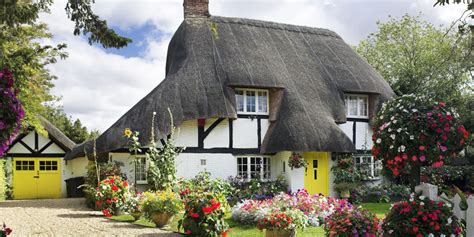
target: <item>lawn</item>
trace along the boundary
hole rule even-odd
[[[230,237],[234,236],[251,237],[260,236],[264,236],[262,231],[258,230],[255,226],[248,226],[242,225],[232,220],[231,216],[229,214],[226,218],[226,222],[230,224],[231,230],[228,235]],[[388,211],[389,211],[390,205],[389,203],[363,203],[362,206],[366,209],[376,214],[379,218],[383,218]],[[133,217],[128,215],[123,215],[121,216],[114,216],[110,219],[118,221],[132,222],[137,225],[148,227],[155,228],[154,224],[144,219],[141,219],[135,222],[133,222]],[[298,233],[298,236],[307,237],[311,236],[320,237],[318,236],[324,237],[324,232],[323,228],[319,227],[308,227],[303,231]],[[166,230],[178,232],[177,228],[179,219],[175,218],[172,223],[164,228]]]

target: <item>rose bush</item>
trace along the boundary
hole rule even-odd
[[[14,138],[15,138],[19,131],[21,126],[21,122],[24,116],[24,111],[21,103],[17,97],[17,92],[14,88],[14,82],[12,73],[9,70],[5,69],[0,72],[0,138],[0,157],[4,155],[4,153],[8,148]]]
[[[383,230],[391,236],[414,236],[418,237],[431,236],[451,236],[453,233],[456,237],[460,235],[462,231],[462,226],[459,220],[453,213],[451,208],[451,204],[440,201],[439,202],[430,200],[423,196],[418,196],[416,197],[412,195],[409,200],[398,202],[393,204],[383,223]]]
[[[129,193],[129,189],[127,181],[118,176],[110,176],[106,179],[105,179],[98,183],[98,187],[96,189],[95,197],[97,206],[100,207],[105,217],[110,217],[118,212],[121,208],[125,207],[126,198]]]
[[[327,218],[324,228],[327,236],[332,237],[352,237],[356,236],[363,237],[373,237],[377,236],[382,233],[381,226],[381,221],[373,214],[367,211],[360,207],[350,208],[345,207],[336,211],[329,216]]]
[[[209,237],[222,236],[227,236],[227,234],[230,230],[228,224],[224,221],[225,211],[227,204],[224,196],[209,192],[189,192],[189,190],[183,190],[181,194],[185,207],[185,211],[182,218],[178,223],[178,228],[183,229],[186,235]]]
[[[465,128],[458,120],[458,115],[448,106],[442,102],[436,102],[427,97],[411,95],[405,95],[384,104],[375,119],[374,128],[372,153],[375,158],[383,160],[385,166],[396,176],[400,174],[408,174],[412,171],[413,167],[429,165],[438,167],[444,164],[445,160],[455,156],[458,152],[465,148],[469,135]]]

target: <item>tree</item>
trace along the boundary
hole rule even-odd
[[[45,133],[37,116],[46,112],[43,104],[57,99],[50,93],[55,77],[45,68],[49,64],[55,63],[58,58],[64,59],[68,55],[64,51],[66,44],[61,44],[54,46],[37,43],[42,39],[48,39],[52,37],[45,24],[37,23],[40,12],[48,12],[53,0],[8,0],[0,2],[0,70],[6,68],[11,71],[15,79],[14,89],[25,111],[25,116],[22,122],[22,127],[36,127],[40,133]],[[93,0],[68,0],[66,7],[66,12],[71,20],[75,23],[74,34],[88,35],[89,44],[99,43],[106,48],[113,47],[118,48],[126,46],[131,40],[120,36],[107,27],[106,21],[102,20],[90,10]],[[78,135],[77,140],[82,140],[82,135]]]
[[[74,120],[64,112],[64,110],[60,107],[49,105],[47,105],[43,114],[43,116],[60,130],[69,138],[76,143],[81,143],[87,140],[95,138],[99,136],[99,130],[94,130],[88,131],[87,127],[83,126],[81,121],[78,119]]]
[[[428,94],[438,101],[443,101],[452,105],[458,110],[463,110],[466,106],[466,95],[472,94],[472,79],[469,74],[473,64],[472,60],[467,60],[471,54],[470,39],[468,35],[462,34],[452,29],[437,27],[425,21],[420,20],[420,16],[413,17],[406,15],[399,20],[391,18],[388,22],[378,22],[378,31],[369,35],[367,39],[361,41],[354,49],[371,64],[387,81],[398,95],[411,94]]]
[[[466,147],[469,138],[469,134],[459,120],[457,113],[443,102],[436,102],[427,96],[405,95],[384,104],[375,119],[373,140],[374,144],[372,150],[374,157],[383,161],[384,167],[389,169],[395,176],[404,175],[410,175],[410,181],[412,185],[412,190],[419,183],[420,177],[420,166],[427,166],[431,165],[435,167],[442,166],[448,160],[456,157],[458,153]]]

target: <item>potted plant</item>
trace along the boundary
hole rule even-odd
[[[284,211],[276,210],[267,213],[264,218],[260,219],[257,224],[257,228],[261,230],[265,230],[266,237],[285,237],[296,236],[296,231],[299,229],[304,229],[308,224],[308,218],[301,210],[292,208]]]
[[[143,196],[141,193],[137,192],[130,192],[126,200],[126,207],[127,211],[134,219],[136,221],[143,215],[141,203],[142,202]]]
[[[340,157],[337,158],[336,165],[331,168],[334,175],[334,184],[335,182],[334,188],[339,194],[341,198],[349,198],[351,190],[357,186],[361,180],[361,176],[359,172],[355,167],[354,161],[352,155],[353,154],[339,154]]]
[[[155,223],[157,227],[162,227],[170,223],[173,217],[182,210],[182,201],[178,195],[170,190],[164,190],[166,191],[146,192],[143,193],[143,199],[141,204],[144,216],[148,219]]]
[[[225,209],[227,205],[224,195],[211,192],[202,192],[197,191],[193,192],[181,192],[185,208],[183,219],[178,222],[178,228],[183,229],[186,235],[206,237],[224,236],[225,237],[230,230],[228,224],[224,221],[225,213]]]
[[[96,189],[95,197],[96,199],[96,205],[101,208],[103,213],[106,217],[110,217],[113,215],[121,215],[125,204],[126,197],[129,192],[128,182],[120,177],[118,176],[109,176],[108,178],[101,181]]]
[[[306,168],[308,164],[307,162],[299,153],[293,152],[291,156],[289,158],[288,162],[288,166],[292,169]]]

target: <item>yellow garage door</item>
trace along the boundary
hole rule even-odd
[[[13,169],[13,193],[14,199],[27,199],[50,198],[61,198],[61,185],[60,158],[14,158],[13,161],[14,166]]]

